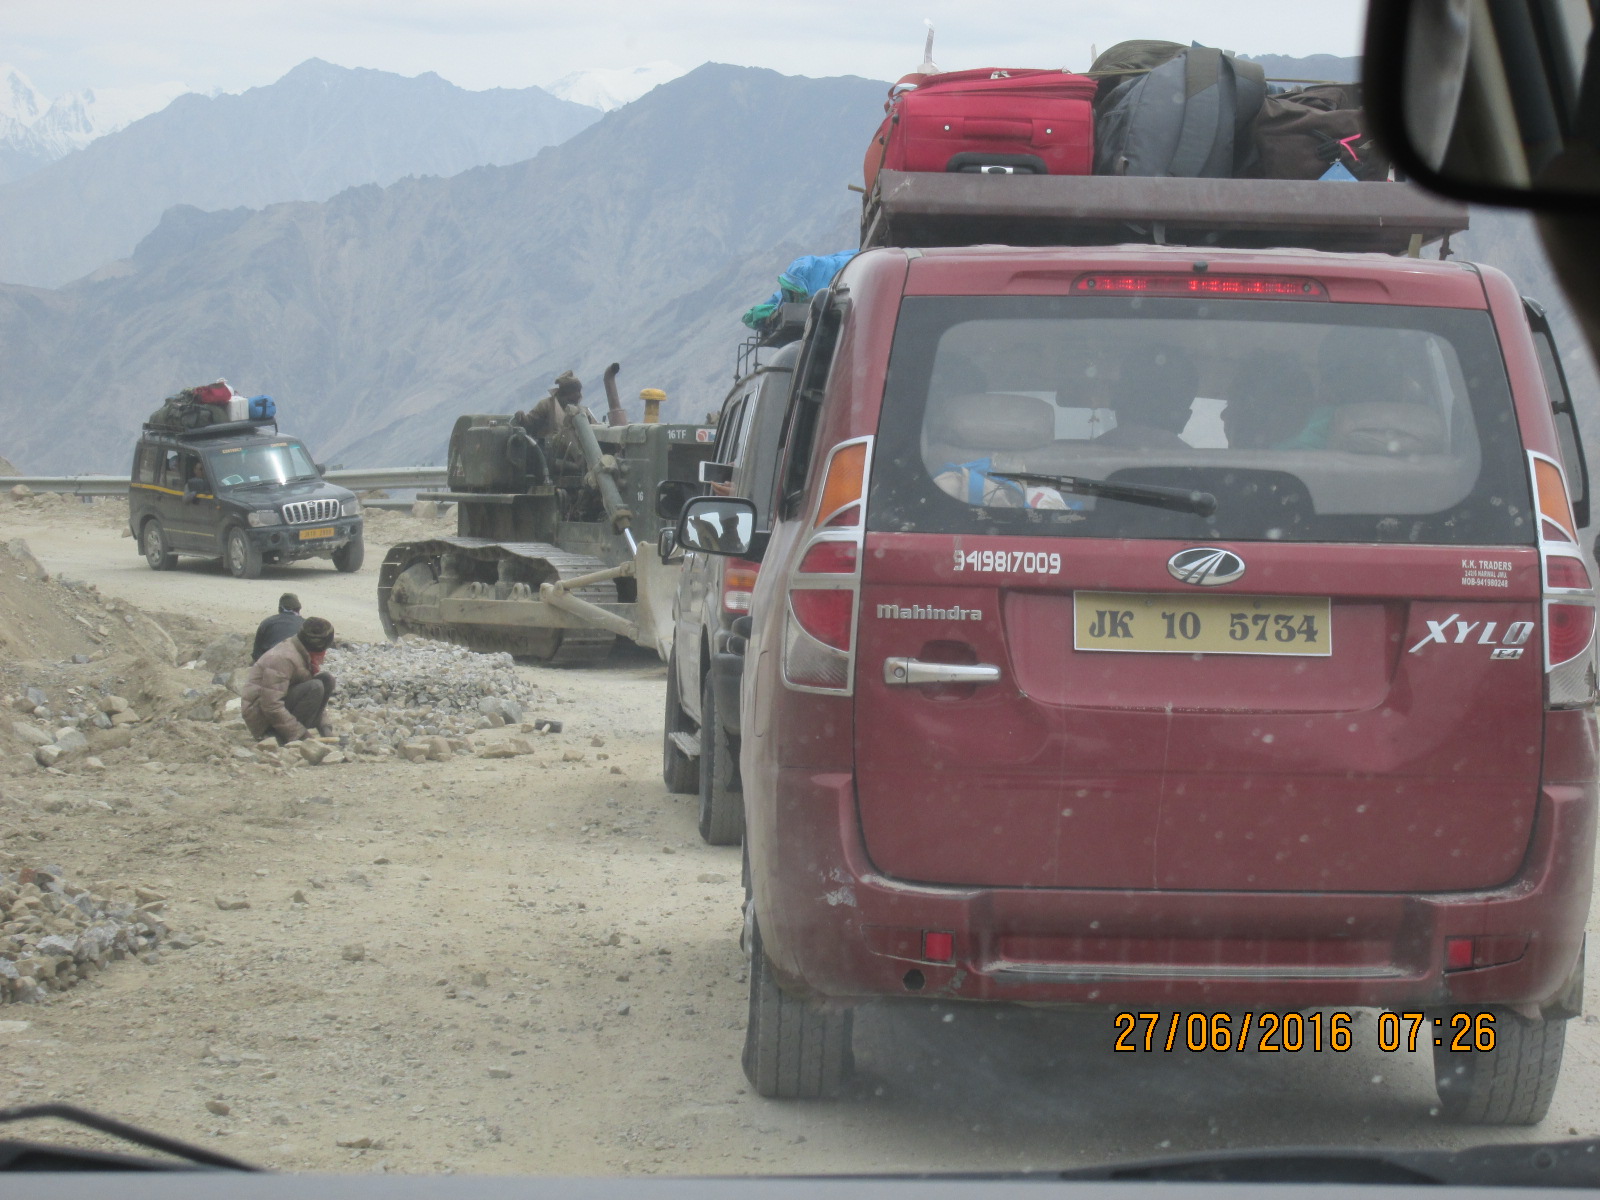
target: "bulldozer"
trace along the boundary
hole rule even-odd
[[[566,667],[588,666],[606,657],[620,636],[667,657],[672,638],[672,605],[679,565],[664,563],[657,547],[663,515],[699,488],[699,465],[715,451],[715,426],[660,423],[656,418],[661,392],[645,389],[645,421],[631,422],[617,395],[618,363],[604,372],[608,419],[598,422],[583,404],[581,383],[568,371],[534,407],[508,415],[464,415],[457,420],[449,442],[447,492],[421,493],[417,499],[456,504],[458,534],[392,546],[379,571],[378,600],[381,622],[390,639],[412,634]]]

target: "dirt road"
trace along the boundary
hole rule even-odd
[[[738,1066],[745,1006],[738,851],[700,845],[690,799],[668,796],[659,780],[659,717],[665,671],[653,659],[631,654],[584,673],[523,668],[540,687],[540,710],[566,726],[538,756],[411,763],[389,760],[283,771],[229,760],[151,766],[127,757],[100,775],[11,769],[0,780],[0,846],[9,861],[58,862],[75,878],[133,880],[165,893],[171,929],[204,940],[146,963],[126,960],[44,1005],[0,1007],[0,1103],[68,1099],[277,1168],[594,1174],[1039,1169],[1151,1154],[1267,1144],[1461,1145],[1490,1138],[1446,1126],[1435,1113],[1427,1057],[1379,1052],[1372,1015],[1360,1016],[1349,1054],[1114,1055],[1108,1016],[942,1006],[866,1008],[857,1016],[857,1082],[835,1103],[774,1103],[750,1096]],[[24,537],[46,567],[152,611],[185,614],[191,643],[208,629],[249,631],[286,588],[353,638],[378,637],[373,601],[378,545],[354,577],[314,564],[241,583],[208,566],[150,573],[103,506],[0,512],[6,537]],[[1564,1082],[1549,1120],[1535,1131],[1494,1131],[1496,1140],[1600,1133],[1600,1037],[1591,1017],[1572,1026]],[[25,1132],[102,1146],[106,1140],[50,1127]],[[221,911],[216,898],[247,898],[250,907]]]

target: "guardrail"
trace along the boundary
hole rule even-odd
[[[388,488],[427,488],[444,486],[447,482],[447,472],[445,467],[398,467],[394,468],[358,468],[330,470],[324,475],[327,480],[359,492]],[[128,476],[84,475],[80,476],[0,476],[0,489],[8,489],[20,484],[35,492],[54,492],[85,496],[112,496],[127,493],[130,481]]]

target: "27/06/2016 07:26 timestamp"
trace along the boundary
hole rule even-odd
[[[1354,1046],[1353,1015],[1343,1010],[1331,1012],[1246,1012],[1238,1015],[1222,1012],[1118,1012],[1113,1015],[1116,1038],[1113,1049],[1118,1052],[1243,1052],[1348,1052]],[[1383,1012],[1376,1021],[1376,1045],[1381,1052],[1413,1051],[1431,1045],[1457,1052],[1492,1052],[1496,1047],[1493,1013],[1460,1011],[1434,1017],[1420,1012]]]

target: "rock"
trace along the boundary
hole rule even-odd
[[[139,722],[141,718],[131,710],[127,710],[112,714],[111,719],[113,726],[127,725]]]
[[[622,1016],[627,1016],[631,1011],[631,1005],[626,1003],[619,1005],[616,1011],[617,1015]]]
[[[14,500],[20,500],[30,498],[35,494],[32,489],[21,483],[11,486],[9,493],[10,497]]]
[[[231,1112],[230,1104],[218,1099],[207,1100],[205,1106],[207,1111],[214,1115],[221,1116],[228,1116]]]
[[[414,500],[411,512],[413,518],[424,520],[436,520],[439,514],[437,501]]]
[[[46,707],[49,702],[46,693],[37,687],[30,686],[25,688],[23,694],[29,705],[29,711],[42,707]]]
[[[435,736],[429,738],[427,742],[427,758],[432,761],[447,761],[453,756],[453,748],[445,737]]]
[[[594,735],[590,741],[590,746],[597,748],[605,746],[606,742],[605,737],[598,735]]]
[[[127,700],[114,694],[109,694],[101,698],[100,703],[101,711],[109,715],[129,711],[131,706]]]
[[[516,757],[519,751],[509,743],[502,742],[488,744],[480,748],[477,752],[478,757],[488,759],[500,759]]]
[[[296,889],[291,896],[291,903],[295,905],[307,905],[308,901],[304,891],[300,889]]]
[[[242,711],[242,699],[237,696],[234,696],[226,701],[223,706],[223,715],[230,717],[239,716]]]
[[[406,760],[414,763],[426,761],[429,757],[429,750],[426,745],[417,743],[405,743],[399,747],[399,752]]]
[[[521,737],[512,737],[507,744],[518,755],[526,755],[536,753],[536,746],[531,740]]]
[[[565,762],[579,762],[584,761],[585,755],[584,751],[573,749],[568,749],[563,752],[562,760]]]
[[[210,673],[246,666],[249,662],[250,642],[243,633],[230,633],[209,644],[201,651],[200,660]]]
[[[219,910],[228,911],[234,911],[247,909],[251,907],[249,900],[242,896],[227,896],[217,895],[213,901]]]
[[[111,718],[102,712],[94,714],[91,720],[91,724],[95,729],[102,730],[106,730],[112,728]]]
[[[321,763],[330,755],[330,747],[326,744],[313,739],[304,739],[294,744],[305,761],[313,766]]]
[[[41,766],[48,767],[54,766],[66,757],[66,752],[59,746],[51,744],[39,747],[35,751],[35,759]]]
[[[30,722],[20,721],[13,721],[12,726],[13,733],[20,739],[36,747],[52,744],[55,739],[51,733]]]
[[[133,738],[133,731],[129,725],[94,731],[90,738],[91,749],[98,751],[106,751],[125,748],[131,745]]]
[[[508,1069],[504,1067],[491,1067],[486,1070],[487,1077],[494,1079],[508,1079],[512,1077],[512,1072]]]
[[[257,757],[257,753],[249,748],[241,747],[234,747],[231,752],[233,758],[244,761],[255,761]]]
[[[191,935],[180,933],[167,938],[165,944],[168,948],[180,951],[189,949],[198,944],[201,939]]]
[[[208,704],[200,704],[192,707],[185,712],[186,719],[199,722],[211,722],[216,720],[217,714],[214,708]]]
[[[360,1149],[366,1149],[374,1147],[374,1141],[370,1137],[363,1136],[339,1140],[335,1143],[341,1148]]]
[[[259,751],[276,751],[280,745],[275,737],[269,735],[260,739],[254,744],[254,748]]]
[[[728,878],[725,874],[719,873],[702,873],[697,876],[697,882],[708,884],[722,884],[727,882]]]
[[[95,756],[88,756],[83,759],[83,764],[84,769],[92,772],[102,772],[106,770],[105,763],[99,758]]]
[[[165,894],[148,886],[136,885],[134,891],[136,901],[141,904],[147,904],[164,901],[170,898]]]
[[[348,962],[359,962],[365,960],[366,954],[364,945],[359,943],[344,945],[341,951],[341,958]]]

